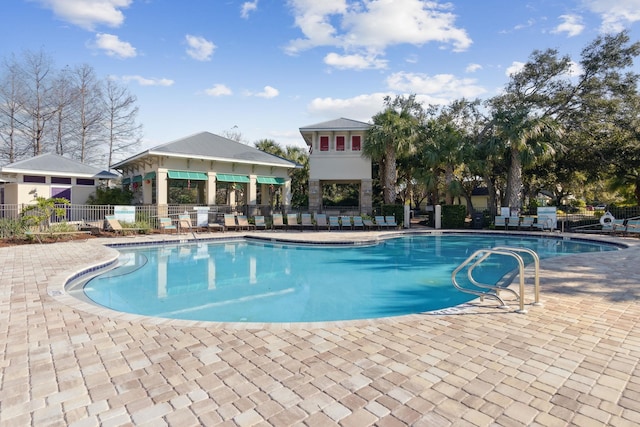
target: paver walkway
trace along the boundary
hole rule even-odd
[[[447,426],[530,425],[553,426],[640,426],[640,251],[635,238],[632,249],[542,260],[541,280],[543,307],[530,307],[527,315],[495,310],[493,301],[452,314],[424,314],[379,320],[282,326],[226,324],[155,320],[91,309],[58,290],[70,275],[86,267],[113,259],[115,251],[95,241],[0,248],[0,426],[114,426],[118,425],[225,426],[307,425],[312,426]],[[375,237],[375,233],[297,233],[277,233],[278,237],[341,239]]]

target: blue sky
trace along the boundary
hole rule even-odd
[[[203,131],[216,133],[239,132],[248,144],[267,137],[282,145],[304,146],[298,128],[341,117],[367,121],[382,108],[385,95],[416,93],[422,102],[443,104],[462,97],[486,99],[498,93],[508,80],[508,73],[526,61],[534,49],[556,48],[578,59],[580,50],[600,34],[628,29],[633,40],[640,38],[640,0],[454,0],[449,2],[410,0],[251,0],[3,0],[3,21],[0,27],[0,57],[42,49],[52,56],[56,67],[90,64],[101,77],[111,77],[127,83],[130,90],[137,97],[146,148]]]

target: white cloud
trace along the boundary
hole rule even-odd
[[[262,92],[257,93],[253,94],[253,96],[265,98],[273,98],[278,96],[280,92],[276,89],[270,86],[265,86]]]
[[[356,54],[352,55],[341,55],[333,52],[325,55],[324,61],[326,64],[339,69],[354,69],[358,70],[369,69],[382,69],[387,67],[387,61],[378,59],[374,56],[365,56]]]
[[[232,91],[230,88],[223,84],[215,84],[214,86],[210,88],[205,90],[205,94],[212,96],[219,96],[232,95]]]
[[[478,85],[475,79],[465,78],[458,78],[450,74],[440,74],[432,76],[419,73],[413,73],[400,72],[390,75],[387,79],[387,83],[390,89],[397,92],[413,93],[429,97],[448,102],[462,97],[467,98],[474,98],[486,92],[484,88]]]
[[[118,36],[109,34],[98,33],[95,38],[94,47],[103,50],[108,56],[112,56],[120,58],[131,58],[137,56],[136,49],[130,43],[119,40]]]
[[[194,59],[200,61],[209,61],[216,47],[214,43],[211,42],[200,36],[186,35],[185,38],[188,45],[187,54]]]
[[[583,0],[583,4],[592,12],[600,15],[602,20],[601,31],[606,32],[619,32],[634,23],[640,21],[640,0],[618,0],[614,1],[592,0]]]
[[[552,32],[555,33],[567,33],[567,37],[572,37],[581,34],[585,27],[585,26],[582,22],[582,17],[575,15],[562,15],[559,17],[563,22],[556,27]]]
[[[291,41],[286,49],[288,53],[293,54],[319,46],[332,46],[344,49],[349,53],[362,51],[366,53],[360,56],[382,55],[388,46],[404,44],[420,45],[431,42],[435,42],[452,45],[454,51],[465,51],[472,43],[465,30],[455,26],[455,15],[450,12],[451,4],[440,4],[436,1],[408,0],[374,0],[348,5],[345,0],[326,0],[321,2],[312,0],[290,0],[296,23],[305,37]]]
[[[473,73],[483,68],[482,65],[474,63],[472,63],[468,65],[465,70],[468,73]]]
[[[524,62],[514,61],[505,71],[505,75],[508,77],[519,72],[524,68],[525,64]]]
[[[248,18],[250,13],[255,11],[257,10],[258,2],[260,0],[254,0],[252,1],[248,1],[243,3],[241,7],[241,17],[245,19],[247,19]]]
[[[124,21],[124,16],[121,10],[130,6],[133,0],[36,0],[46,8],[51,9],[57,17],[64,21],[68,22],[88,30],[92,30],[99,25],[106,25],[110,27],[119,27]]]
[[[370,121],[372,116],[384,109],[384,96],[393,96],[393,93],[374,93],[345,99],[326,97],[328,98],[316,98],[311,101],[307,107],[309,113],[321,119],[328,119],[338,117],[348,117],[352,119],[366,122]]]
[[[160,79],[156,78],[146,78],[141,76],[135,75],[129,75],[123,76],[120,79],[126,82],[134,81],[138,83],[139,85],[144,86],[172,86],[174,83],[174,81],[169,79],[163,78]]]

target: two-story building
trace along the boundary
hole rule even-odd
[[[372,126],[370,124],[345,118],[333,120],[299,128],[301,134],[309,149],[309,166],[310,170],[309,183],[309,211],[320,211],[322,206],[322,192],[323,184],[338,183],[336,184],[355,183],[360,185],[360,212],[370,214],[372,210],[372,165],[371,160],[362,156],[362,150],[367,130]]]

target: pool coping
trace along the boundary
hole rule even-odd
[[[640,246],[640,240],[603,235],[591,235],[587,237],[578,233],[540,233],[520,231],[480,230],[408,230],[377,232],[375,236],[367,239],[348,239],[328,242],[304,241],[289,236],[297,233],[285,233],[277,237],[262,237],[260,232],[248,232],[232,236],[209,237],[190,239],[185,239],[178,236],[168,239],[164,236],[152,240],[118,241],[109,243],[110,239],[99,239],[95,242],[111,250],[107,259],[96,262],[86,267],[60,273],[54,276],[47,287],[47,294],[58,302],[77,310],[110,319],[131,322],[140,322],[153,325],[168,325],[180,327],[197,327],[238,330],[275,329],[315,329],[361,327],[401,321],[415,321],[431,315],[464,314],[480,306],[492,308],[478,298],[462,304],[443,309],[420,313],[369,319],[364,319],[312,322],[243,322],[197,321],[178,319],[160,318],[121,312],[90,302],[84,301],[67,292],[67,288],[75,281],[106,271],[116,265],[120,253],[116,248],[129,247],[139,247],[164,244],[189,244],[245,240],[289,244],[352,246],[356,247],[366,244],[377,244],[385,240],[413,235],[478,234],[493,235],[497,234],[591,242],[614,245],[623,250]],[[342,235],[349,238],[361,232],[329,232],[309,232],[316,236],[331,235]],[[590,254],[586,254],[566,255],[566,258]],[[495,308],[501,313],[513,311]],[[529,304],[525,304],[533,309],[539,308]]]

